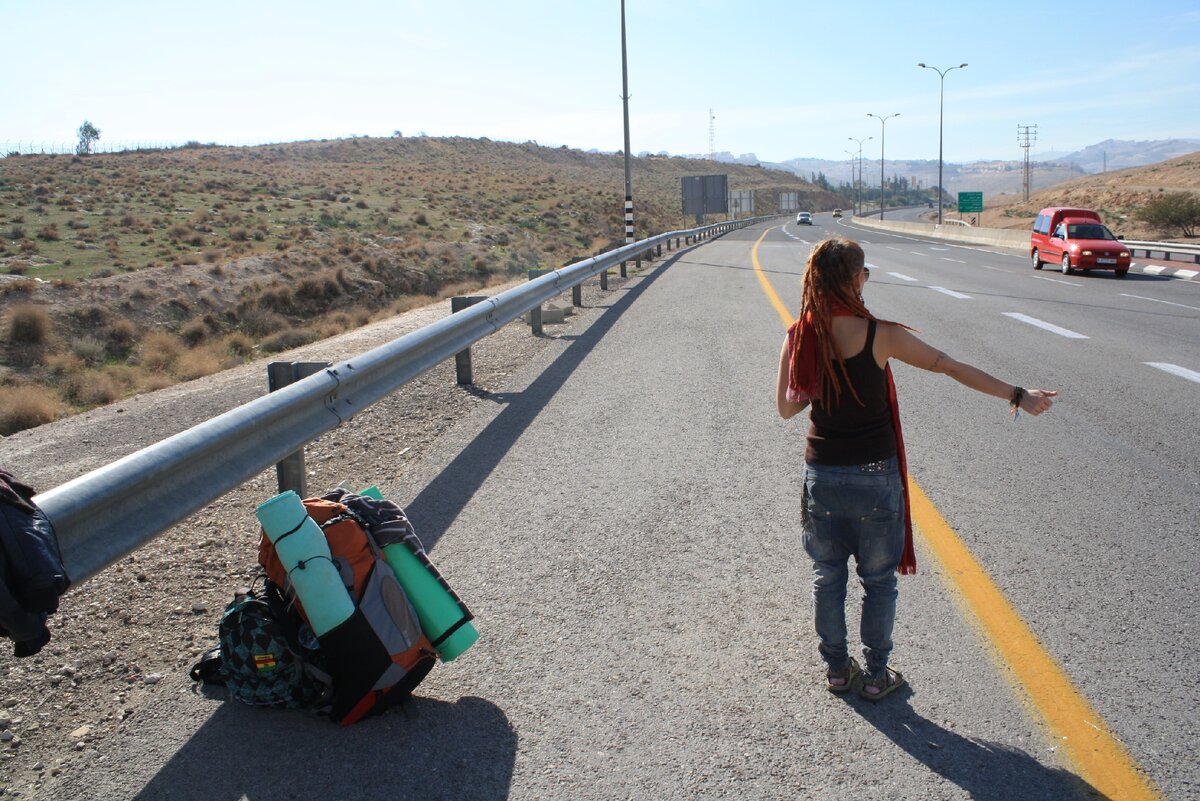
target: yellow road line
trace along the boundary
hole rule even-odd
[[[1049,653],[910,475],[909,484],[913,520],[922,537],[939,562],[951,587],[958,591],[982,631],[999,654],[1016,683],[1051,731],[1083,779],[1113,801],[1157,801],[1163,797],[1135,765],[1131,756]],[[758,249],[767,231],[754,244],[751,254],[756,275],[786,327],[794,322],[759,263]]]

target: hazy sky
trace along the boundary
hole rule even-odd
[[[232,144],[421,132],[614,150],[623,147],[619,0],[391,0],[188,2],[165,0],[0,0],[1,47],[0,148],[11,142],[70,142],[84,118],[100,128],[103,142],[214,142]],[[775,161],[794,157],[847,158],[848,138],[875,137],[864,145],[864,157],[878,157],[881,124],[866,114],[902,114],[886,123],[886,156],[911,159],[937,158],[939,76],[917,62],[943,68],[969,62],[945,76],[945,160],[1020,159],[1017,125],[1038,125],[1035,152],[1069,151],[1107,139],[1200,138],[1200,1],[1151,0],[1060,5],[1025,2],[930,3],[772,0],[626,0],[632,151],[708,153],[710,107],[715,111],[715,149]]]

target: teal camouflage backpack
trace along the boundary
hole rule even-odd
[[[218,646],[205,653],[190,673],[193,679],[208,684],[224,685],[232,697],[250,705],[294,708],[321,707],[328,701],[333,680],[321,667],[321,657],[316,639],[294,610],[283,599],[275,585],[268,580],[260,593],[252,591],[239,595],[226,607],[218,626]]]

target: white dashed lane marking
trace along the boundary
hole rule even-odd
[[[948,295],[948,296],[960,299],[971,299],[971,296],[954,291],[943,287],[935,286],[929,286],[930,289]]]
[[[1172,364],[1168,363],[1148,362],[1146,364],[1169,373],[1186,379],[1196,383],[1200,384],[1200,372],[1195,371]]]
[[[961,264],[965,264],[968,262],[961,260],[955,259],[947,257],[939,257],[943,260],[957,263]]]
[[[889,272],[888,275],[895,277],[901,280],[911,282],[915,282],[919,280],[897,272]]]
[[[1030,277],[1041,280],[1053,282],[1075,287],[1083,286],[1081,285],[1083,284],[1042,276],[1035,275]]]
[[[1004,313],[1004,315],[1017,320],[1051,332],[1067,338],[1078,339],[1088,339],[1088,336],[1075,332],[1021,313],[1009,312]]]
[[[1151,298],[1129,294],[1121,293],[1121,296],[1161,303],[1168,305],[1176,306],[1188,309],[1200,311],[1200,307],[1191,306],[1183,304]]]

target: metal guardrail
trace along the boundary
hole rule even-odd
[[[1153,258],[1153,253],[1162,253],[1161,259],[1168,261],[1173,260],[1171,255],[1190,257],[1193,263],[1200,264],[1200,245],[1166,242],[1121,240],[1129,248],[1132,256],[1137,257],[1137,252],[1142,251],[1145,258]]]
[[[36,496],[35,500],[55,526],[68,575],[77,585],[228,492],[428,370],[529,311],[599,273],[677,239],[694,242],[770,218],[759,217],[661,234],[562,268],[454,313],[432,324],[254,400]]]

